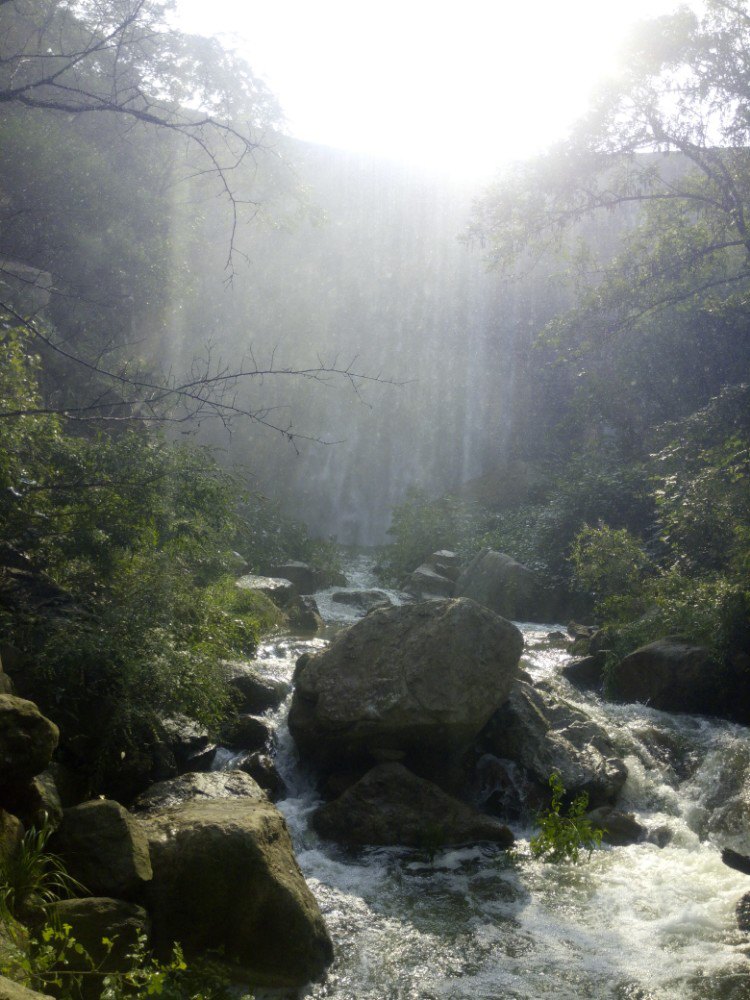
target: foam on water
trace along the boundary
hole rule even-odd
[[[286,722],[287,703],[277,714],[278,767],[292,794],[279,804],[290,827],[301,866],[325,916],[337,950],[327,980],[293,995],[310,1000],[585,1000],[748,1000],[750,993],[747,938],[736,929],[735,903],[750,887],[746,877],[722,865],[718,848],[727,844],[748,853],[750,754],[745,728],[689,716],[673,716],[636,705],[612,706],[573,688],[558,672],[568,654],[545,641],[550,628],[534,624],[523,628],[528,642],[523,667],[605,728],[628,765],[629,775],[620,804],[668,843],[660,849],[654,842],[599,850],[580,866],[550,865],[532,859],[527,846],[532,829],[516,827],[517,847],[512,856],[487,845],[440,851],[431,862],[412,850],[372,849],[351,853],[316,837],[309,818],[319,802],[310,776],[300,768]],[[276,676],[291,676],[296,658],[305,650],[322,648],[324,641],[287,639],[268,644],[258,658]],[[374,585],[363,560],[348,581],[366,589]]]

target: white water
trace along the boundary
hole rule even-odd
[[[532,1000],[536,998],[638,1000],[743,1000],[750,997],[750,944],[736,928],[734,908],[750,880],[720,863],[719,850],[725,844],[750,854],[750,749],[745,728],[688,716],[673,716],[638,706],[612,706],[575,690],[558,672],[568,654],[545,641],[550,627],[522,624],[527,643],[523,666],[538,680],[547,679],[560,695],[604,725],[630,769],[620,806],[634,813],[655,840],[670,841],[661,849],[655,842],[599,850],[577,867],[532,861],[528,852],[529,827],[516,827],[517,849],[513,857],[488,846],[444,850],[430,863],[413,851],[380,848],[351,853],[319,839],[308,823],[318,801],[310,776],[300,769],[286,723],[286,707],[277,714],[278,765],[291,793],[279,806],[287,818],[301,867],[320,904],[335,943],[336,957],[325,982],[291,995],[308,1000]],[[306,649],[323,647],[326,639],[289,639],[268,643],[260,653],[265,669],[276,676],[290,676],[297,657]],[[351,608],[333,604],[326,594],[318,596],[322,613],[337,623],[357,617]],[[357,587],[375,587],[365,559],[349,577]]]

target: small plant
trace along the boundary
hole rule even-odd
[[[533,857],[556,863],[570,861],[574,863],[578,862],[581,850],[587,851],[589,856],[595,847],[601,846],[603,831],[594,827],[585,815],[588,804],[588,795],[584,792],[574,798],[565,815],[560,815],[565,791],[559,774],[553,771],[548,781],[552,792],[552,801],[550,807],[539,814],[537,821],[541,831],[531,838],[530,844]]]
[[[47,851],[47,842],[54,829],[46,818],[40,829],[30,828],[25,834],[17,850],[0,859],[0,915],[7,913],[14,917],[21,917],[31,908],[43,908],[57,899],[70,896],[79,891],[85,891],[83,886],[69,874],[60,858]]]

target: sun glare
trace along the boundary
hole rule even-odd
[[[592,87],[614,67],[621,41],[633,21],[673,9],[677,0],[630,0],[626,5],[598,0],[573,0],[566,4],[544,0],[526,4],[487,0],[436,3],[423,0],[381,0],[377,3],[356,0],[281,0],[259,3],[236,0],[178,0],[179,25],[189,31],[221,34],[243,53],[280,99],[291,133],[299,138],[404,161],[465,177],[485,177],[504,161],[537,152],[559,137],[584,109]]]

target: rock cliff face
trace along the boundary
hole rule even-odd
[[[467,748],[494,712],[507,698],[516,674],[523,643],[521,634],[512,624],[469,600],[437,600],[415,605],[376,610],[334,639],[329,648],[298,660],[289,726],[303,758],[324,772],[397,760],[430,775],[449,767],[452,758]]]

